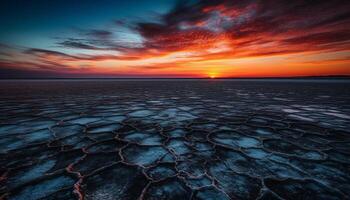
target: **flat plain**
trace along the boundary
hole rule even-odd
[[[105,199],[311,199],[350,199],[350,82],[346,80],[205,80],[177,79],[170,80],[120,80],[4,80],[0,82],[0,199]]]

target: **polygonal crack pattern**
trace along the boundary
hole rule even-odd
[[[86,199],[90,200],[129,199],[321,199],[350,199],[350,106],[349,83],[286,82],[250,81],[165,81],[73,81],[41,82],[31,81],[14,83],[3,81],[0,90],[0,181],[0,199],[26,200],[43,199]]]

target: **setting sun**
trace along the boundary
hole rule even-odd
[[[210,72],[209,74],[208,72],[208,77],[212,79],[214,79],[218,77],[218,74],[215,72]]]

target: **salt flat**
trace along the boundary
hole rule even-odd
[[[333,80],[164,80],[44,80],[0,81],[0,198],[17,199],[164,199],[345,199],[350,198],[350,82]]]

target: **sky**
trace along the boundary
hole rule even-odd
[[[129,78],[157,78],[256,77],[284,77],[307,76],[350,75],[350,0],[297,0],[293,1],[281,0],[130,0],[52,0],[1,0],[0,5],[0,78],[110,78],[114,77]]]

